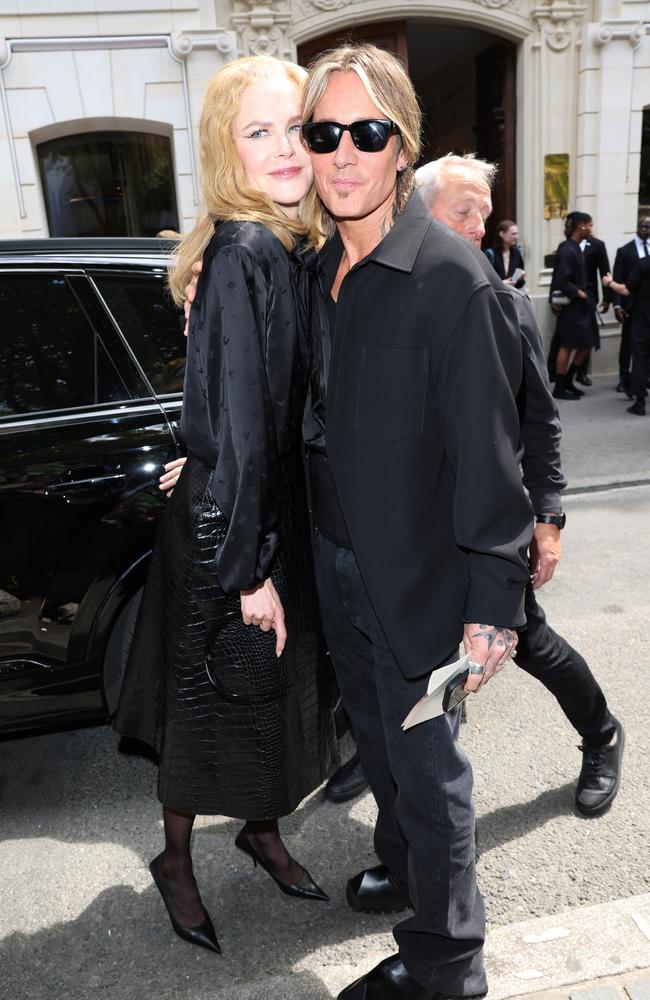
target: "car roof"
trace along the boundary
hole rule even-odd
[[[59,262],[79,264],[131,264],[165,266],[177,241],[172,239],[115,237],[83,238],[0,239],[0,264],[15,263],[36,263]]]

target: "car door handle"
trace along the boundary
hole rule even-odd
[[[102,484],[112,484],[116,485],[127,478],[125,473],[116,473],[84,478],[67,480],[47,484],[46,490],[50,492],[66,492],[71,489],[81,487],[92,488]]]

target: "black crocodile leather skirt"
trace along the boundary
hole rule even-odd
[[[275,633],[242,625],[238,593],[222,592],[213,573],[214,556],[225,535],[226,521],[207,488],[211,469],[195,456],[190,456],[162,518],[134,634],[115,723],[118,733],[141,740],[155,748],[159,757],[159,797],[162,803],[181,812],[222,815],[253,820],[269,819],[288,814],[331,773],[337,763],[332,678],[319,625],[302,464],[298,450],[283,467],[282,544],[271,574],[285,611],[288,639],[281,658],[275,656]]]

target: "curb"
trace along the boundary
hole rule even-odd
[[[494,929],[487,935],[486,958],[490,986],[488,1000],[502,1000],[517,997],[537,998],[548,995],[579,1000],[579,991],[566,988],[597,982],[606,977],[626,976],[635,971],[650,969],[650,892],[608,903],[587,907]],[[584,996],[581,1000],[617,1000],[622,994],[600,994],[596,997]],[[628,991],[627,1000],[650,1000],[650,978],[645,995],[632,998]]]
[[[593,480],[587,479],[583,480],[579,480],[575,486],[570,486],[561,492],[563,497],[595,492],[599,492],[650,485],[650,473],[642,473],[642,478],[620,478],[611,481]]]
[[[525,1000],[650,1000],[650,969],[644,969],[615,977],[606,977],[588,982],[582,983],[570,989],[566,988],[539,993],[527,994]]]

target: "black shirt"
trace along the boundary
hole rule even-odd
[[[340,504],[330,466],[327,457],[324,438],[321,438],[316,447],[308,443],[308,451],[310,475],[310,484],[314,524],[319,531],[332,542],[340,547],[351,548],[351,544],[348,531]],[[336,303],[330,293],[325,302],[329,332],[333,336],[336,327]]]

